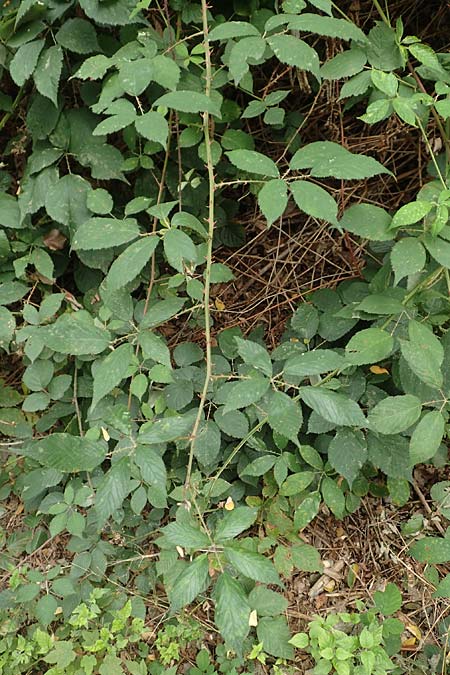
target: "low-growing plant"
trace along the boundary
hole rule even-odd
[[[390,618],[380,622],[373,611],[365,611],[362,602],[357,613],[331,613],[326,618],[318,617],[309,623],[307,632],[295,634],[289,642],[297,648],[306,651],[311,655],[315,665],[311,672],[315,675],[328,675],[333,673],[339,675],[400,675],[406,672],[391,659],[392,651],[386,646],[392,638],[399,643],[399,635],[404,631],[404,625],[398,619]]]

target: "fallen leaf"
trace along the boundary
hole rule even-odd
[[[224,506],[225,510],[230,511],[234,510],[235,506],[233,499],[229,496],[226,501]]]
[[[379,365],[372,365],[370,368],[370,372],[377,375],[385,374],[389,374],[389,372],[386,368],[378,366]]]
[[[248,625],[251,627],[256,627],[258,624],[257,609],[256,611],[255,609],[251,611],[249,616]]]
[[[67,239],[57,228],[53,228],[47,233],[43,239],[44,244],[51,250],[55,251],[63,249],[67,241]]]

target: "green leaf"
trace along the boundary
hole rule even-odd
[[[423,219],[431,210],[433,205],[430,202],[422,200],[417,200],[417,201],[406,204],[399,209],[395,214],[392,219],[390,227],[392,229],[403,227],[416,223]]]
[[[221,430],[228,435],[234,438],[243,438],[249,432],[249,424],[248,419],[245,414],[237,410],[224,413],[224,407],[218,408],[214,414],[214,419]]]
[[[328,192],[322,188],[306,180],[291,182],[289,186],[291,192],[298,207],[310,216],[326,221],[337,226],[337,219],[338,205]]]
[[[373,158],[359,154],[354,154],[338,144],[328,141],[319,141],[310,143],[297,151],[292,158],[290,164],[290,169],[297,170],[310,168],[312,177],[333,177],[339,179],[361,179],[371,177],[383,173],[391,173]]]
[[[297,529],[302,530],[316,517],[319,511],[322,500],[319,493],[315,492],[306,497],[297,508],[294,515],[294,524]]]
[[[45,207],[48,214],[55,221],[63,224],[72,229],[87,221],[90,217],[90,212],[87,206],[87,196],[91,190],[90,184],[80,176],[72,174],[67,174],[58,180],[47,192],[45,198]]]
[[[170,352],[164,340],[161,336],[157,335],[149,330],[139,332],[138,337],[138,342],[142,350],[144,357],[154,360],[156,362],[171,368]]]
[[[105,3],[100,0],[80,0],[79,4],[81,8],[87,16],[102,26],[124,26],[130,23],[130,15],[136,4],[134,0],[117,0],[114,2],[107,2]]]
[[[217,103],[207,96],[205,94],[186,90],[177,90],[179,91],[166,93],[154,102],[154,107],[160,106],[173,109],[181,112],[194,113],[207,112],[221,119],[220,108]]]
[[[409,440],[403,436],[395,435],[377,435],[369,432],[367,436],[369,456],[369,461],[389,477],[394,478],[411,480],[411,468],[409,462]]]
[[[246,37],[233,45],[229,54],[228,65],[230,73],[234,79],[235,85],[238,85],[249,70],[249,62],[257,62],[262,59],[266,50],[266,43],[264,39],[260,37]]]
[[[338,485],[336,481],[328,477],[322,479],[321,490],[324,501],[336,517],[336,518],[341,519],[345,516],[345,497],[341,489]]]
[[[319,552],[314,546],[302,542],[292,545],[290,552],[295,567],[300,570],[310,572],[323,572],[323,566]]]
[[[402,596],[400,591],[396,584],[388,583],[384,591],[376,591],[373,597],[375,605],[375,609],[381,614],[385,616],[392,615],[400,609],[402,605]]]
[[[174,613],[188,605],[201,593],[205,591],[210,582],[208,558],[207,553],[199,556],[187,564],[181,574],[177,577],[169,594],[169,598],[171,607],[171,612]]]
[[[270,378],[272,375],[272,364],[270,356],[266,349],[262,346],[250,340],[244,340],[236,336],[235,340],[239,354],[245,363],[261,371]]]
[[[240,470],[240,476],[261,476],[268,472],[274,465],[277,461],[276,455],[263,455],[250,462],[245,467],[241,472]]]
[[[100,364],[96,363],[93,369],[93,396],[91,406],[92,411],[99,402],[103,398],[119,385],[121,381],[129,375],[129,371],[133,356],[133,349],[131,343],[126,343],[119,346],[115,349],[102,360]]]
[[[258,641],[262,643],[264,652],[279,658],[292,660],[294,657],[294,652],[293,648],[289,643],[291,634],[285,617],[279,616],[277,617],[265,617],[258,621],[257,631]]]
[[[437,564],[448,563],[450,560],[450,538],[444,537],[445,538],[428,536],[413,543],[409,551],[412,556],[419,562],[430,564]]]
[[[10,304],[16,302],[22,298],[29,291],[29,287],[22,283],[13,281],[8,281],[0,284],[0,305],[5,305]]]
[[[375,124],[385,119],[389,116],[392,111],[392,105],[389,99],[378,99],[370,104],[367,109],[365,113],[357,118],[361,120],[365,123],[371,125]]]
[[[17,199],[11,195],[4,193],[0,193],[0,225],[8,228],[15,229],[21,228],[21,220],[19,207]]]
[[[303,378],[308,376],[326,373],[338,369],[342,369],[345,365],[345,360],[341,355],[334,351],[326,349],[318,349],[302,353],[289,358],[284,365],[284,373],[288,378],[295,377],[299,377]]]
[[[401,314],[404,310],[404,306],[397,295],[396,297],[389,289],[383,293],[376,293],[367,296],[357,305],[356,309],[371,314],[378,314],[382,315],[393,314]]]
[[[385,398],[369,411],[368,420],[370,428],[382,434],[397,434],[408,429],[417,421],[420,416],[422,406],[421,402],[417,397],[407,394],[408,395],[390,396]]]
[[[247,407],[261,399],[268,389],[270,385],[270,379],[259,376],[254,376],[233,384],[224,406],[224,412],[226,413],[240,408]]]
[[[150,259],[154,252],[159,242],[159,237],[155,235],[146,236],[141,238],[125,249],[113,263],[106,278],[106,284],[111,291],[121,288],[134,279],[139,274]]]
[[[342,100],[350,97],[359,96],[365,93],[369,89],[371,81],[370,71],[366,70],[360,73],[359,73],[344,83],[341,89],[340,95],[338,100]]]
[[[303,471],[303,472],[291,474],[283,483],[280,489],[280,494],[287,497],[296,495],[304,491],[313,481],[315,477],[315,473],[311,471]]]
[[[17,50],[9,65],[9,69],[11,77],[17,86],[22,86],[32,74],[36,66],[40,54],[45,44],[45,40],[40,39],[30,42],[23,45]]]
[[[395,284],[398,284],[401,279],[412,274],[414,274],[422,270],[426,262],[426,253],[424,247],[416,238],[408,237],[400,240],[395,244],[390,254],[392,267],[395,274]]]
[[[113,200],[109,192],[102,188],[101,188],[88,191],[86,202],[88,209],[94,213],[101,215],[105,215],[112,212],[114,204]]]
[[[316,14],[306,13],[302,13],[300,16],[296,17],[289,22],[288,28],[291,30],[298,30],[312,32],[317,34],[334,38],[340,38],[348,41],[353,40],[363,43],[367,43],[367,38],[361,29],[356,26],[352,21],[320,16]]]
[[[287,185],[285,181],[281,179],[276,179],[266,182],[258,194],[258,205],[267,221],[267,224],[270,225],[283,215],[288,202],[287,191]]]
[[[9,343],[13,337],[16,324],[14,315],[10,312],[7,308],[0,306],[0,347],[5,348]]]
[[[398,96],[392,100],[392,105],[394,110],[400,119],[404,121],[408,124],[415,127],[417,126],[418,109],[418,103],[406,98]]]
[[[367,57],[365,51],[357,47],[353,47],[353,48],[338,54],[328,61],[322,66],[320,71],[322,78],[332,80],[340,79],[346,77],[350,77],[360,72],[367,61]]]
[[[418,42],[412,44],[408,46],[409,51],[416,59],[429,68],[441,71],[442,66],[441,65],[437,55],[431,47],[427,45]]]
[[[387,241],[393,239],[394,235],[389,229],[391,221],[391,217],[383,208],[368,204],[355,204],[345,210],[343,215],[339,223],[340,227],[352,233],[370,241]]]
[[[397,38],[395,30],[381,21],[376,23],[375,27],[371,29],[368,36],[369,40],[369,44],[367,52],[369,63],[375,68],[386,71],[393,71],[404,66],[404,57],[397,43]]]
[[[112,65],[109,58],[102,54],[90,57],[84,61],[80,67],[72,77],[84,80],[88,79],[95,80],[102,78],[108,69]]]
[[[257,518],[258,512],[257,508],[242,506],[238,506],[234,510],[225,512],[222,518],[217,524],[214,536],[214,541],[217,543],[222,543],[234,538],[252,526]]]
[[[371,79],[375,87],[386,95],[387,97],[392,98],[396,96],[398,89],[399,80],[397,78],[393,73],[385,72],[376,69],[371,71]]]
[[[301,405],[285,393],[278,391],[271,391],[269,400],[268,421],[271,428],[275,431],[298,445],[298,434],[302,425],[303,419]]]
[[[412,466],[417,464],[426,462],[434,457],[440,446],[445,432],[445,419],[441,413],[437,411],[430,411],[425,414],[415,429],[411,437],[410,446],[410,462]]]
[[[92,23],[80,18],[73,18],[71,19],[65,19],[55,37],[56,41],[63,47],[68,50],[79,54],[85,54],[101,50],[98,43],[96,31]]]
[[[190,549],[199,549],[209,547],[211,542],[208,536],[201,530],[192,526],[176,521],[178,522],[172,522],[161,530],[168,542],[175,546],[179,546]]]
[[[257,611],[257,616],[275,616],[279,614],[284,614],[288,607],[289,603],[287,599],[282,595],[267,588],[261,585],[256,585],[249,595],[248,601],[251,608]]]
[[[110,116],[98,124],[92,132],[93,136],[100,136],[116,132],[134,123],[136,119],[136,110],[134,106],[130,101],[123,99],[118,99],[108,106],[106,113],[110,115]]]
[[[154,141],[160,144],[165,148],[166,147],[169,130],[167,121],[161,113],[151,111],[142,115],[135,120],[135,126],[138,133],[145,138],[149,140]]]
[[[423,236],[423,242],[428,251],[433,258],[441,265],[445,267],[450,268],[450,242],[444,241],[442,238],[429,235]]]
[[[317,310],[313,305],[304,303],[298,307],[291,320],[291,326],[297,337],[309,340],[316,334],[319,326],[319,314]]]
[[[196,415],[195,410],[182,415],[178,415],[164,418],[154,421],[150,426],[146,426],[139,434],[139,440],[141,443],[154,444],[170,442],[190,435]]]
[[[180,68],[171,55],[166,56],[159,54],[153,57],[151,64],[152,70],[152,79],[162,87],[169,90],[175,90],[179,82],[181,74]]]
[[[229,546],[224,546],[224,552],[225,558],[235,569],[239,573],[253,580],[268,584],[274,584],[281,585],[280,579],[271,561],[267,558],[260,554],[241,548]]]
[[[62,69],[63,57],[63,53],[61,47],[57,46],[52,46],[41,53],[33,75],[36,87],[40,94],[49,99],[57,106],[57,97],[60,77]]]
[[[148,87],[153,77],[152,59],[146,58],[130,61],[125,61],[119,64],[119,68],[118,81],[125,93],[131,96],[140,96]]]
[[[439,583],[434,593],[433,594],[433,598],[450,598],[450,574],[447,574]]]
[[[255,36],[259,36],[260,34],[256,26],[250,23],[239,21],[228,21],[216,26],[209,32],[209,41],[223,40],[227,40],[238,37]]]
[[[128,457],[123,457],[110,468],[108,472],[104,475],[97,488],[95,503],[95,511],[97,515],[98,523],[98,527],[102,527],[106,522],[117,510],[121,508],[124,500],[131,491],[133,484],[130,479],[131,477],[129,461]]]
[[[186,301],[185,298],[173,297],[165,300],[158,301],[151,305],[150,305],[149,309],[142,319],[140,326],[141,329],[149,328],[153,328],[167,321],[179,313],[182,309]]]
[[[428,327],[416,321],[409,321],[409,333],[410,341],[400,340],[402,355],[411,369],[421,381],[430,386],[440,388],[443,382],[443,378],[441,367],[443,362],[444,354],[442,345],[438,339]]]
[[[141,472],[142,480],[151,488],[148,492],[148,499],[151,504],[157,508],[165,508],[167,505],[166,501],[167,493],[167,471],[163,460],[160,454],[153,447],[140,444],[135,448],[134,459]]]
[[[186,267],[190,267],[197,262],[197,253],[195,245],[190,237],[181,230],[172,228],[165,232],[163,242],[164,246],[164,250],[168,263],[180,273],[185,273]]]
[[[339,393],[319,387],[301,387],[299,392],[303,401],[323,418],[332,423],[339,426],[345,426],[366,427],[366,422],[365,417],[356,402]]]
[[[436,509],[442,516],[448,520],[450,520],[450,481],[440,481],[433,484],[430,491],[433,502]]]
[[[65,433],[55,433],[30,443],[22,448],[21,453],[36,460],[43,466],[67,473],[73,473],[83,471],[91,471],[102,463],[108,450],[106,444],[89,440],[84,437],[80,437]]]
[[[240,170],[249,173],[257,174],[265,176],[278,178],[279,174],[279,171],[275,163],[267,156],[255,151],[242,149],[243,150],[233,150],[225,153],[232,164]]]
[[[126,218],[122,220],[111,218],[104,218],[96,217],[88,220],[78,227],[72,241],[72,247],[76,250],[97,250],[119,246],[137,238],[139,235],[139,227],[137,221],[132,218]]]
[[[320,64],[317,52],[313,49],[305,42],[291,35],[277,35],[267,38],[267,42],[279,61],[286,64],[312,73],[320,83]]]
[[[41,328],[39,333],[42,337],[47,347],[57,352],[66,354],[77,355],[99,354],[105,350],[109,345],[110,335],[108,331],[96,325],[93,319],[87,312],[81,310],[75,313],[62,315],[52,324]]]
[[[47,594],[39,599],[34,610],[35,615],[38,620],[40,624],[46,627],[55,620],[55,613],[58,607],[58,603],[56,599],[53,595]]]
[[[200,463],[207,466],[213,464],[219,455],[221,446],[221,436],[220,431],[216,423],[212,420],[208,420],[203,424],[202,424],[194,440],[193,447],[194,455]],[[186,388],[186,384],[182,384],[183,388]]]
[[[387,332],[379,328],[369,328],[358,332],[349,341],[346,346],[346,358],[349,364],[358,365],[373,364],[383,360],[390,356],[394,347],[394,338]]]
[[[231,269],[222,263],[212,263],[210,271],[210,283],[222,283],[230,281],[234,279],[235,277]]]
[[[343,429],[338,431],[330,443],[328,449],[328,460],[333,468],[346,479],[351,489],[354,480],[359,476],[360,471],[366,462],[368,457],[368,453],[367,444],[364,435],[359,431],[353,431],[349,429]]]
[[[241,585],[226,572],[219,574],[214,593],[215,603],[215,622],[226,644],[237,654],[242,654],[244,640],[248,634],[249,630],[249,623],[250,609],[246,595]]]
[[[73,644],[71,641],[59,640],[53,644],[55,644],[54,648],[45,656],[41,658],[44,662],[52,664],[56,664],[57,668],[63,670],[74,661],[77,655],[73,648]]]

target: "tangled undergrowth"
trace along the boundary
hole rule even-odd
[[[158,1],[146,0],[11,0],[0,13],[2,164],[0,170],[0,347],[3,361],[0,400],[2,527],[0,614],[0,672],[60,675],[284,673],[359,675],[441,674],[448,672],[450,521],[447,440],[450,387],[450,173],[450,61],[446,36],[450,13],[445,3],[311,0]]]

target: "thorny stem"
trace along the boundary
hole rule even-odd
[[[373,0],[373,3],[377,10],[380,16],[384,23],[388,26],[390,26],[390,22],[388,17],[382,8],[379,2],[379,0]]]
[[[190,491],[195,442],[203,415],[208,390],[212,374],[211,329],[210,300],[211,269],[213,240],[215,221],[215,178],[211,147],[212,137],[210,126],[211,120],[208,112],[203,112],[203,125],[206,154],[206,161],[209,186],[208,209],[208,236],[206,260],[206,265],[204,273],[204,313],[206,353],[206,369],[204,382],[197,413],[191,435],[190,448],[184,489],[186,494]],[[208,98],[211,92],[212,80],[212,70],[209,37],[208,16],[208,9],[207,0],[201,0],[203,32],[204,36],[205,58],[205,93]]]

